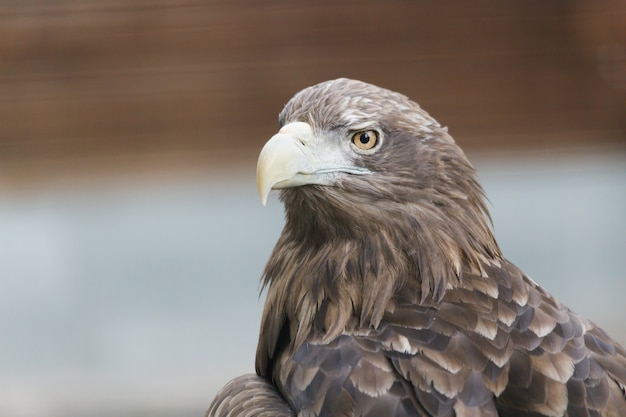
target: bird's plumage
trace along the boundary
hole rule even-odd
[[[504,258],[492,234],[482,189],[472,166],[446,130],[416,104],[400,94],[355,80],[339,79],[309,87],[295,95],[280,113],[280,145],[272,138],[259,161],[259,177],[270,176],[272,185],[259,188],[263,196],[271,188],[280,189],[287,222],[265,269],[263,281],[267,294],[256,357],[257,375],[234,380],[217,397],[207,415],[214,416],[265,415],[267,402],[297,416],[569,416],[626,416],[626,351],[594,324],[572,312]],[[365,131],[378,139],[374,147],[363,151],[353,140],[355,132]],[[248,401],[249,408],[228,408],[234,397],[244,394],[259,401]],[[292,140],[288,150],[277,159],[271,159],[275,149]],[[277,177],[273,166],[288,164]],[[292,155],[299,163],[291,167]]]

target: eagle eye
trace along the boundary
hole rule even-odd
[[[352,135],[352,142],[358,149],[365,150],[370,150],[378,144],[379,140],[379,133],[374,130],[366,130],[357,132]]]

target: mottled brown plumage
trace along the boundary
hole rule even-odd
[[[211,416],[234,417],[238,416],[273,417],[290,417],[294,416],[294,412],[284,400],[275,388],[271,383],[255,374],[245,374],[232,380],[222,388],[206,413],[205,417]]]
[[[407,97],[357,80],[339,79],[307,88],[290,100],[280,115],[281,135],[261,156],[258,175],[266,175],[267,165],[289,162],[291,157],[313,162],[283,171],[261,188],[263,194],[271,188],[280,189],[286,212],[286,225],[269,260],[263,277],[267,293],[256,357],[257,375],[236,378],[218,395],[207,415],[212,416],[460,416],[569,416],[626,416],[626,351],[592,323],[569,310],[503,257],[489,227],[489,216],[475,170],[444,128]],[[373,149],[359,150],[353,134],[365,131],[378,139]],[[288,157],[269,158],[288,147]],[[239,396],[251,399],[245,405],[234,400]]]

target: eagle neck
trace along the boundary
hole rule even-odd
[[[482,264],[498,256],[497,246],[484,245],[469,234],[461,239],[453,239],[451,234],[459,232],[450,229],[448,221],[437,226],[418,217],[424,210],[411,209],[396,213],[389,222],[367,229],[353,228],[350,233],[338,233],[336,229],[319,231],[312,236],[313,229],[297,227],[288,220],[265,269],[263,283],[267,293],[257,355],[257,368],[267,369],[278,351],[282,349],[295,349],[307,340],[329,341],[347,331],[377,327],[385,314],[394,305],[394,296],[402,290],[402,294],[413,294],[415,303],[437,304],[443,297],[446,290],[457,285],[464,269],[480,274]]]

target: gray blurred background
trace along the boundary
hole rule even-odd
[[[626,52],[626,3],[622,1],[389,1],[272,1],[100,0],[0,1],[0,415],[4,417],[89,416],[201,416],[218,388],[235,375],[252,371],[263,297],[259,298],[259,276],[282,226],[282,207],[274,196],[263,209],[257,198],[254,175],[257,152],[277,128],[277,115],[285,102],[302,87],[344,75],[407,93],[449,129],[478,168],[490,200],[496,235],[507,257],[572,308],[594,320],[622,342],[626,342]]]

